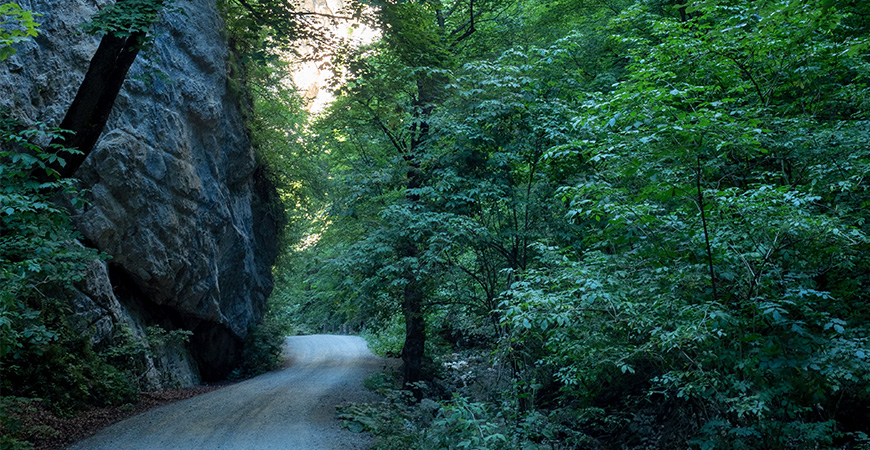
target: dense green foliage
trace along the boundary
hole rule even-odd
[[[40,15],[27,10],[22,9],[17,3],[5,3],[0,5],[0,62],[15,54],[16,51],[13,45],[20,42],[25,41],[38,34],[38,24],[34,19]]]
[[[0,444],[4,448],[31,448],[27,440],[49,436],[57,432],[49,427],[23,427],[17,417],[32,401],[40,401],[55,412],[66,413],[90,405],[120,404],[135,401],[141,368],[135,354],[147,350],[138,339],[94,349],[90,331],[80,323],[73,323],[71,297],[73,284],[83,279],[89,265],[101,257],[95,250],[81,246],[64,203],[80,204],[75,180],[62,178],[58,172],[67,166],[67,158],[82,154],[61,144],[68,135],[67,131],[51,128],[41,123],[23,124],[5,111],[0,111]],[[36,14],[22,9],[15,3],[0,4],[0,61],[15,53],[12,45],[37,35]]]
[[[42,183],[32,178],[33,171],[46,170],[48,164],[63,156],[68,149],[54,148],[49,151],[31,143],[31,139],[42,136],[50,137],[57,132],[43,127],[15,131],[19,124],[6,116],[0,124],[0,132],[4,145],[0,158],[0,177],[3,187],[0,193],[0,263],[0,282],[3,286],[0,296],[0,361],[3,365],[3,390],[21,394],[30,391],[45,395],[44,390],[58,389],[59,401],[64,406],[78,394],[68,386],[78,386],[84,383],[57,384],[40,382],[42,376],[76,376],[74,371],[65,370],[60,373],[41,369],[50,361],[61,360],[70,347],[86,345],[86,339],[66,329],[64,303],[58,300],[54,291],[82,278],[86,262],[96,258],[96,252],[70,243],[78,236],[71,230],[69,215],[52,201],[51,196],[60,191],[75,196],[71,179]]]
[[[42,147],[32,142],[55,139],[59,131],[40,124],[28,128],[5,115],[0,121],[0,248],[0,395],[0,442],[4,448],[29,448],[20,440],[51,434],[53,430],[36,430],[21,426],[15,418],[17,408],[33,399],[40,399],[49,407],[59,412],[67,412],[89,405],[122,404],[135,400],[139,381],[135,375],[140,369],[132,355],[114,348],[93,348],[88,332],[71,323],[71,306],[67,300],[73,283],[82,279],[88,263],[100,257],[96,251],[83,247],[75,241],[79,236],[73,231],[67,211],[55,202],[60,194],[74,200],[78,197],[72,180],[56,178],[49,167],[73,151],[59,146]],[[47,173],[39,178],[51,181],[38,181],[34,174]]]
[[[171,0],[120,0],[103,8],[94,16],[90,22],[83,24],[82,28],[87,33],[97,35],[105,35],[110,34],[120,38],[125,38],[138,33],[148,32],[157,21],[167,5],[172,3]]]
[[[279,322],[267,319],[266,322],[251,329],[245,339],[241,365],[230,375],[230,379],[240,379],[253,377],[281,367],[283,360],[283,348],[284,338],[287,334],[287,329]]]
[[[611,394],[588,388],[606,379],[640,397],[623,399],[625,410],[612,414],[628,424],[638,421],[639,410],[659,420],[665,410],[673,421],[698,423],[668,437],[674,444],[686,440],[702,448],[782,448],[834,444],[848,432],[867,431],[853,420],[867,400],[866,317],[861,310],[867,291],[866,187],[860,186],[866,162],[866,112],[859,101],[867,87],[858,81],[867,61],[861,57],[864,43],[855,40],[854,12],[798,2],[775,2],[748,19],[735,6],[705,5],[688,12],[687,19],[663,17],[639,5],[626,9],[608,27],[631,54],[626,78],[608,95],[590,95],[572,123],[578,140],[550,150],[551,166],[580,162],[577,180],[560,188],[560,197],[568,206],[567,217],[584,228],[579,256],[556,251],[546,269],[529,271],[504,305],[521,341],[537,341],[544,345],[536,365],[556,375],[547,381],[564,393],[590,399]]]
[[[862,2],[777,0],[680,3],[652,0],[615,2],[408,2],[381,8],[382,41],[343,55],[337,102],[310,130],[305,144],[322,149],[333,179],[331,211],[303,275],[286,277],[299,286],[296,313],[367,321],[369,330],[392,330],[402,314],[408,322],[408,292],[414,291],[424,311],[426,335],[460,350],[474,348],[492,351],[491,365],[511,382],[489,382],[488,392],[462,390],[464,397],[443,400],[441,413],[413,438],[396,425],[385,433],[411,446],[495,448],[842,448],[867,444],[870,373],[866,303],[870,286],[868,224],[868,75],[870,71],[870,10]],[[451,367],[435,364],[429,374],[440,373],[425,392],[453,391]],[[427,346],[428,359],[437,359],[445,347]]]

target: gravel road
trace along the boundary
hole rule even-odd
[[[286,368],[273,372],[196,397],[152,410],[104,429],[96,435],[71,446],[69,450],[169,449],[250,450],[365,449],[369,443],[368,435],[354,433],[342,428],[335,416],[335,406],[347,402],[374,401],[374,394],[363,388],[363,381],[368,374],[383,367],[383,360],[371,354],[362,338],[351,336],[315,335],[288,337],[285,344]]]

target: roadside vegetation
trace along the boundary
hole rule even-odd
[[[318,243],[294,255],[298,262],[281,274],[289,316],[303,324],[363,326],[377,352],[403,358],[402,372],[373,383],[388,396],[384,404],[351,406],[343,414],[351,427],[376,431],[384,448],[663,448],[730,449],[866,448],[868,441],[868,256],[868,87],[870,11],[861,1],[682,2],[629,0],[573,2],[406,2],[380,5],[381,41],[339,54],[335,104],[308,127],[301,142],[323,158],[330,182],[326,215],[318,217]]]

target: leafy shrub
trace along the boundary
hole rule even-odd
[[[385,400],[371,403],[351,403],[337,407],[337,416],[349,430],[356,432],[368,431],[379,437],[374,448],[383,449],[406,448],[410,449],[415,448],[416,431],[415,418],[413,413],[415,400],[413,394],[409,391],[401,389],[401,382],[397,374],[384,372],[377,372],[365,379],[365,386],[381,395]]]
[[[0,293],[0,362],[3,372],[0,388],[15,395],[43,398],[61,412],[90,404],[115,404],[133,400],[135,391],[123,371],[111,366],[91,348],[88,340],[71,329],[65,319],[71,312],[63,299],[70,284],[83,278],[86,263],[99,257],[98,253],[74,242],[79,236],[73,231],[68,213],[55,203],[56,196],[61,194],[76,199],[76,191],[72,180],[60,180],[47,165],[62,160],[63,154],[74,152],[59,146],[50,146],[46,149],[32,142],[39,140],[54,140],[61,132],[39,124],[28,128],[6,115],[0,119],[0,140],[4,144],[0,156]]]
[[[511,445],[511,427],[500,412],[495,411],[483,403],[471,401],[465,397],[455,396],[451,401],[442,405],[437,417],[429,428],[425,429],[421,437],[421,450],[449,448],[465,448],[478,450],[515,448]]]
[[[868,238],[866,185],[855,184],[868,165],[867,130],[866,105],[842,103],[866,94],[866,84],[850,82],[867,61],[844,58],[853,46],[847,21],[866,10],[828,10],[819,2],[784,1],[771,2],[756,33],[734,33],[747,23],[740,10],[752,2],[702,3],[685,20],[659,13],[638,2],[610,23],[616,41],[631,48],[627,77],[612,93],[591,95],[575,118],[577,141],[551,151],[553,167],[571,167],[579,160],[588,166],[574,168],[577,178],[559,190],[570,220],[583,229],[576,251],[543,246],[538,268],[526,271],[502,304],[512,335],[503,343],[517,356],[519,381],[544,385],[527,391],[541,411],[559,408],[556,400],[573,399],[577,412],[600,406],[607,412],[577,427],[593,426],[600,437],[624,444],[646,441],[655,449],[690,444],[693,448],[742,449],[837,448],[867,431],[866,412],[848,408],[863,419],[851,420],[842,413],[845,404],[866,404],[870,369],[866,304]],[[767,78],[787,66],[790,80]],[[820,29],[844,27],[830,36]]]
[[[582,435],[566,439],[565,427],[538,414],[522,418],[513,408],[473,400],[456,394],[450,401],[436,401],[426,398],[418,402],[411,391],[399,389],[397,381],[376,373],[365,383],[384,397],[384,401],[364,404],[351,403],[338,408],[338,417],[349,430],[357,432],[368,431],[379,437],[373,446],[377,449],[389,450],[397,448],[428,450],[455,449],[463,448],[481,450],[555,448],[547,445],[539,445],[540,442],[548,442],[557,446],[564,444],[589,444],[589,440]]]
[[[230,377],[236,379],[253,377],[281,367],[283,360],[283,345],[286,335],[284,327],[276,321],[267,320],[263,324],[253,327],[246,337],[243,352],[243,359],[240,367],[233,371]]]
[[[401,316],[394,316],[385,324],[380,327],[373,327],[366,330],[362,335],[372,352],[381,357],[397,357],[401,355],[402,348],[404,344],[405,334],[405,326]]]
[[[21,412],[30,407],[32,400],[25,398],[0,396],[0,449],[7,450],[33,450],[33,445],[26,441],[26,436],[29,432],[22,423],[19,416]]]
[[[60,131],[39,124],[29,129],[0,111],[0,227],[0,302],[0,358],[14,354],[27,344],[39,346],[55,339],[58,333],[42,325],[46,301],[58,307],[50,299],[52,290],[82,279],[86,262],[97,258],[97,252],[74,243],[79,236],[73,231],[67,211],[55,204],[52,197],[60,193],[75,197],[76,192],[72,180],[59,180],[53,177],[48,165],[62,159],[63,154],[74,151],[53,145],[48,151],[32,143],[34,139],[56,139]],[[33,174],[48,173],[49,181],[39,181]]]
[[[41,15],[23,9],[18,5],[14,3],[5,3],[0,5],[0,18],[4,18],[0,23],[0,62],[15,54],[16,50],[11,46],[17,43],[28,39],[37,35],[39,24],[33,19]]]

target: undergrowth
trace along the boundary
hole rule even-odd
[[[229,378],[234,380],[249,378],[262,374],[280,367],[283,361],[282,348],[287,331],[285,326],[275,320],[267,320],[262,324],[253,327],[247,336],[244,343],[242,364],[232,372]]]
[[[492,361],[488,358],[475,357],[475,352],[457,354],[443,362],[443,377],[430,384],[424,383],[421,390],[431,395],[417,402],[412,392],[403,388],[397,373],[387,371],[373,374],[365,381],[365,386],[381,395],[383,401],[371,403],[352,403],[339,408],[338,417],[349,430],[356,432],[370,432],[377,437],[374,448],[386,450],[399,448],[426,450],[457,449],[518,450],[583,448],[595,448],[594,440],[571,429],[568,422],[577,417],[567,417],[559,412],[521,411],[515,401],[483,401],[483,397],[510,399],[511,395],[497,395],[499,389],[509,387],[492,377]],[[484,374],[471,381],[462,375],[466,373]],[[454,392],[446,396],[439,396],[437,392]],[[479,382],[480,386],[473,388],[469,385]]]

